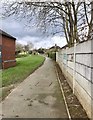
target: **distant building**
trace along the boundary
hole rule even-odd
[[[4,69],[15,66],[16,65],[15,52],[15,42],[16,38],[13,37],[5,32],[1,30],[0,31],[0,68]]]
[[[60,47],[55,44],[56,45],[51,47],[50,46],[49,51],[54,52],[59,51],[57,50],[62,49]]]

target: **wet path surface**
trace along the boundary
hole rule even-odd
[[[57,79],[55,69],[54,63],[48,58],[47,57],[43,65],[26,79],[16,88],[15,88],[9,96],[3,101],[2,106],[3,113],[2,113],[4,118],[66,118],[68,117],[67,114],[64,102],[60,89]]]

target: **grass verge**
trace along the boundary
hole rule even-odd
[[[35,70],[41,65],[42,65],[42,64],[44,61],[44,57],[37,55],[30,55],[32,56],[28,56],[23,58],[17,58],[17,61],[16,66],[5,70],[3,70],[2,75],[2,87],[4,87],[8,85],[17,83],[18,81],[18,83],[22,81]]]
[[[4,90],[2,89],[3,90],[2,95],[2,99],[6,97],[4,96],[6,96],[8,91],[8,94],[10,90],[11,92],[11,87],[10,86],[15,84],[17,84],[21,82],[26,78],[39,67],[42,65],[45,59],[43,56],[36,55],[33,55],[29,56],[21,58],[17,58],[16,61],[17,59],[16,66],[14,67],[12,67],[2,71],[2,87],[5,88],[7,88]],[[8,88],[10,87],[10,88],[9,90]],[[7,91],[6,89],[7,89],[8,89]]]

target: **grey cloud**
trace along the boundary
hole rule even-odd
[[[44,48],[50,47],[56,43],[57,45],[57,42],[59,46],[62,46],[64,42],[62,42],[59,38],[59,36],[56,36],[56,38],[54,38],[52,36],[46,37],[48,36],[44,34],[42,36],[42,32],[40,30],[36,30],[38,29],[34,27],[27,28],[25,25],[25,22],[27,21],[23,21],[19,22],[17,19],[16,21],[13,17],[9,17],[11,18],[8,18],[4,20],[2,20],[2,26],[0,23],[0,27],[5,31],[18,39],[16,40],[23,44],[25,44],[28,42],[26,41],[31,41],[34,45],[35,48],[46,47]],[[51,37],[53,38],[51,39]],[[64,39],[63,41],[65,41]]]
[[[29,28],[27,28],[25,24],[25,21],[20,22],[16,20],[11,17],[3,20],[2,21],[2,29],[14,36],[17,37],[22,38],[20,37],[30,36],[35,37],[33,36],[37,37],[35,36],[40,37],[42,36],[42,34],[39,30],[35,30],[37,29],[33,27]]]

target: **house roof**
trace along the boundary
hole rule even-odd
[[[56,49],[54,48],[60,49],[60,47],[58,46],[53,46],[48,49]]]
[[[2,35],[13,39],[16,40],[16,38],[7,33],[0,29],[0,34]]]
[[[61,48],[62,49],[66,49],[64,48],[68,47],[68,44],[66,44],[66,45]]]

